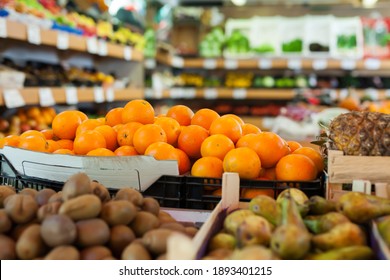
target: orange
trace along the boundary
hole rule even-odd
[[[17,135],[9,135],[1,139],[0,146],[0,148],[4,148],[2,147],[6,146],[18,147],[20,141],[20,137]]]
[[[270,132],[263,132],[259,134],[248,134],[244,136],[236,143],[236,147],[248,147],[254,150],[258,155],[261,161],[262,167],[266,168],[270,168],[275,166],[278,161],[284,156],[290,153],[289,147],[285,141],[281,137],[274,133]]]
[[[144,124],[152,124],[154,120],[154,113],[155,115],[154,109],[150,103],[148,101],[140,99],[135,99],[137,100],[132,100],[127,103],[124,107],[122,113],[122,122],[125,123],[134,122],[138,122]]]
[[[148,146],[156,142],[166,142],[167,138],[164,130],[159,126],[155,124],[146,124],[137,129],[133,137],[133,145],[137,152],[142,155],[144,154]]]
[[[242,125],[242,134],[243,136],[249,134],[260,134],[262,132],[261,129],[254,125],[249,123],[244,123],[246,124]]]
[[[110,126],[114,127],[115,125],[122,124],[122,116],[123,108],[121,107],[111,109],[106,115],[105,118],[105,123]]]
[[[73,140],[75,137],[77,128],[83,121],[80,115],[80,114],[75,111],[63,111],[55,116],[52,123],[53,134],[59,138],[60,139],[64,139]]]
[[[40,131],[43,135],[44,135],[45,139],[50,140],[57,140],[54,136],[53,130],[51,129],[44,129]]]
[[[191,162],[189,158],[185,152],[177,148],[175,148],[175,150],[177,154],[178,162],[179,174],[181,175],[186,173],[190,171],[191,167]]]
[[[196,125],[190,125],[188,126],[182,127],[182,129],[178,139],[178,148],[184,151],[189,157],[193,159],[197,159],[201,157],[201,146],[203,142],[209,135],[208,131],[204,128],[200,126]]]
[[[247,147],[239,147],[241,148],[236,148],[228,152],[225,157],[223,161],[224,172],[235,172],[239,174],[240,178],[245,179],[254,179],[258,177],[260,173],[261,167],[261,163],[260,159],[255,151]]]
[[[137,122],[132,122],[121,125],[117,132],[117,143],[121,146],[133,146],[133,140],[134,134],[139,128],[143,126],[141,123]]]
[[[144,154],[145,155],[153,156],[156,160],[166,160],[170,159],[174,160],[178,160],[178,156],[174,147],[171,145],[165,142],[155,142],[148,146]]]
[[[268,180],[276,180],[276,172],[274,167],[272,168],[264,168],[262,171],[261,177],[264,178],[266,178]]]
[[[206,156],[208,157],[203,157],[194,162],[194,163],[191,169],[191,175],[197,177],[206,177],[217,178],[221,178],[223,173],[223,164],[222,160],[216,157]]]
[[[274,190],[270,189],[266,189],[254,188],[251,189],[247,188],[243,188],[241,192],[241,196],[242,198],[251,199],[259,195],[265,195],[274,198]]]
[[[32,136],[26,136],[25,138],[21,138],[18,146],[19,148],[26,149],[34,151],[43,152],[48,152],[48,144],[44,137],[35,135],[30,135]]]
[[[160,126],[165,132],[167,137],[167,143],[172,144],[170,145],[175,145],[177,142],[178,137],[181,131],[181,127],[180,125],[175,119],[167,117],[159,117],[155,119],[154,124],[156,124]]]
[[[315,165],[317,169],[317,174],[320,174],[324,169],[324,160],[322,156],[319,152],[314,149],[310,147],[302,147],[297,149],[292,153],[295,154],[300,154],[304,155],[308,157],[312,160]]]
[[[82,132],[77,135],[74,141],[74,145],[73,150],[74,151],[76,155],[85,155],[89,152],[98,148],[105,148],[106,146],[106,142],[104,137],[100,132],[92,130],[87,130],[89,131]]]
[[[61,146],[55,141],[51,139],[50,139],[48,140],[47,141],[47,152],[52,153],[57,150],[61,148]]]
[[[167,117],[170,117],[178,121],[181,126],[188,126],[191,124],[191,120],[194,114],[194,113],[188,106],[182,105],[175,105],[168,109],[167,113],[166,114]]]
[[[241,126],[243,126],[245,123],[242,118],[241,118],[238,116],[234,114],[226,114],[221,117],[230,117],[234,118],[237,122],[238,121]]]
[[[202,157],[209,156],[213,156],[223,160],[226,154],[226,153],[235,148],[235,146],[233,142],[230,138],[225,135],[221,134],[214,134],[216,135],[211,135],[204,140],[201,146],[201,153]]]
[[[73,142],[72,140],[60,139],[62,140],[57,140],[57,142],[60,146],[61,148],[66,149],[73,150]]]
[[[193,116],[191,120],[191,124],[194,125],[198,125],[203,127],[208,130],[209,130],[210,127],[212,122],[216,119],[220,117],[220,115],[215,111],[207,108],[203,108],[203,109],[198,110]]]
[[[287,143],[290,149],[291,153],[292,153],[297,149],[302,147],[302,146],[299,142],[295,141],[287,141]]]
[[[97,127],[93,130],[100,132],[104,137],[106,141],[106,148],[112,151],[113,151],[118,147],[117,138],[117,134],[116,132],[111,126],[107,125],[102,125]]]
[[[95,120],[99,121],[100,125],[105,125],[105,117],[100,117]]]
[[[114,126],[113,125],[113,129],[118,133],[119,129],[125,124],[118,124]]]
[[[88,116],[84,113],[78,110],[70,110],[70,112],[74,112],[76,114],[80,117],[82,121],[84,121],[88,119]]]
[[[53,153],[54,154],[63,154],[74,155],[74,152],[72,150],[60,148],[60,149],[55,150]]]
[[[46,139],[43,133],[39,131],[35,130],[28,130],[26,131],[21,134],[20,135],[20,139],[23,139],[29,136],[38,136],[42,137]]]
[[[212,195],[215,196],[221,196],[222,194],[222,188],[220,187],[212,191]]]
[[[133,156],[138,155],[138,154],[134,147],[126,145],[127,146],[121,146],[119,147],[114,151],[115,155],[120,156]]]
[[[209,129],[210,135],[218,134],[222,134],[227,136],[228,137],[235,143],[241,138],[242,134],[242,129],[241,125],[235,118],[228,116],[223,116],[213,121]]]
[[[304,155],[300,154],[290,154],[285,156],[280,159],[276,166],[276,176],[277,180],[290,181],[307,181],[314,180],[317,175],[317,169],[315,165],[312,160],[308,157]]]
[[[92,130],[101,125],[102,125],[101,121],[100,121],[96,119],[89,119],[84,121],[78,126],[78,127],[76,131],[76,136],[81,133],[87,131]]]
[[[86,155],[89,156],[115,156],[115,153],[112,151],[106,148],[98,148],[93,150],[92,150],[87,153]]]

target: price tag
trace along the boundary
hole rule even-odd
[[[27,25],[27,36],[28,42],[32,44],[39,45],[41,44],[41,35],[39,26],[32,24],[31,25]]]
[[[113,102],[115,99],[115,92],[113,88],[107,88],[106,91],[106,101],[109,102]]]
[[[261,69],[271,69],[272,67],[272,60],[270,59],[260,59],[258,62],[258,67]]]
[[[66,103],[70,105],[74,105],[78,103],[78,98],[77,89],[74,87],[68,87],[65,89],[66,97]]]
[[[385,93],[384,94],[386,99],[390,99],[390,89],[385,90]]]
[[[381,61],[379,59],[369,58],[365,60],[364,63],[365,68],[369,70],[377,70],[381,68]]]
[[[348,70],[352,70],[356,68],[356,61],[354,60],[342,60],[340,65],[341,69]]]
[[[162,99],[163,97],[163,93],[162,89],[155,89],[154,92],[154,97],[157,99]]]
[[[69,48],[69,37],[68,33],[64,32],[58,32],[57,35],[57,48],[63,50],[65,50]]]
[[[128,46],[125,46],[124,49],[124,59],[128,61],[130,61],[132,58],[132,48]]]
[[[370,88],[366,90],[365,95],[369,97],[372,101],[376,101],[379,100],[379,94],[378,90],[371,88]]]
[[[147,99],[150,98],[150,99],[154,98],[154,92],[152,88],[146,88],[144,94],[145,94],[145,98]]]
[[[0,17],[0,38],[7,38],[7,22],[5,18],[4,17]]]
[[[315,59],[317,60],[313,60],[312,64],[312,68],[315,70],[323,70],[327,68],[328,64],[327,60],[325,59]]]
[[[26,104],[22,96],[19,91],[20,90],[14,89],[4,89],[3,92],[4,101],[7,108],[16,108],[25,106]]]
[[[173,56],[171,60],[171,63],[173,67],[179,68],[183,68],[184,66],[184,59],[180,57],[174,56]]]
[[[287,63],[287,66],[289,69],[298,70],[302,68],[302,61],[299,59],[289,59]]]
[[[217,99],[218,97],[218,92],[217,90],[212,88],[209,88],[204,90],[204,98],[207,99]]]
[[[184,94],[183,98],[190,99],[195,98],[196,96],[196,90],[193,88],[189,88],[184,90]]]
[[[52,91],[50,88],[40,88],[39,91],[39,95],[40,105],[43,107],[55,106],[55,102]]]
[[[98,39],[98,54],[101,56],[107,56],[108,50],[107,46],[107,42],[104,40],[100,39],[99,41]]]
[[[336,90],[333,90],[333,89],[329,91],[329,95],[331,99],[331,100],[335,101],[339,98],[338,97]]]
[[[207,69],[215,69],[217,65],[217,61],[214,59],[205,59],[203,63],[204,68]]]
[[[169,94],[170,94],[170,98],[175,99],[179,99],[184,97],[184,94],[183,89],[179,88],[171,88]]]
[[[230,59],[226,59],[224,62],[224,67],[227,69],[237,69],[238,67],[238,61],[236,60]]]
[[[148,69],[154,69],[156,66],[156,60],[154,59],[149,59],[151,58],[145,60],[145,67]]]
[[[94,90],[94,99],[96,103],[103,103],[105,101],[103,88],[99,87],[95,87]]]
[[[349,91],[348,93],[348,89],[341,89],[339,92],[339,99],[342,100],[346,98],[347,98]]]
[[[247,96],[247,90],[245,89],[234,89],[232,95],[234,99],[245,99]]]
[[[92,54],[97,54],[98,52],[98,42],[96,37],[88,37],[87,40],[87,51]]]

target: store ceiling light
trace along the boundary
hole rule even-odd
[[[367,8],[371,8],[375,6],[378,1],[379,0],[362,0],[362,3],[363,7]]]
[[[231,0],[234,5],[239,6],[244,6],[246,4],[247,0]]]

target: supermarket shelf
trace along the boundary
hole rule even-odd
[[[14,89],[8,90],[0,89],[0,106],[4,106],[11,108],[20,107],[26,105],[32,105],[51,106],[57,104],[75,104],[85,102],[95,102],[97,103],[119,101],[127,101],[133,99],[143,98],[144,93],[142,88],[130,88],[113,90],[98,87],[94,88],[26,88],[15,90]]]
[[[128,47],[104,41],[102,43],[94,38],[89,38],[75,35],[54,30],[39,29],[39,28],[28,26],[22,23],[16,22],[17,21],[6,20],[7,38],[28,42],[34,44],[34,40],[40,41],[40,44],[56,47],[60,49],[65,49],[83,52],[87,52],[94,54],[127,60],[132,61],[143,61],[143,53],[130,47]]]
[[[262,58],[240,59],[235,59],[217,58],[213,59],[197,58],[185,58],[159,52],[156,58],[157,62],[176,68],[190,68],[215,69],[228,69],[232,70],[237,69],[260,69],[264,70],[271,69],[287,69],[298,70],[302,69],[307,70],[331,70],[335,69],[346,70],[367,70],[371,71],[378,70],[390,70],[390,60],[383,60],[371,58],[362,60],[348,59],[312,58],[300,58],[296,57],[292,58]]]

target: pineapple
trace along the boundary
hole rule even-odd
[[[368,111],[358,112],[354,111],[340,115],[332,120],[328,128],[329,148],[333,150],[339,150],[343,151],[345,155],[370,156],[390,156],[390,114],[386,114],[375,112],[366,112]]]

